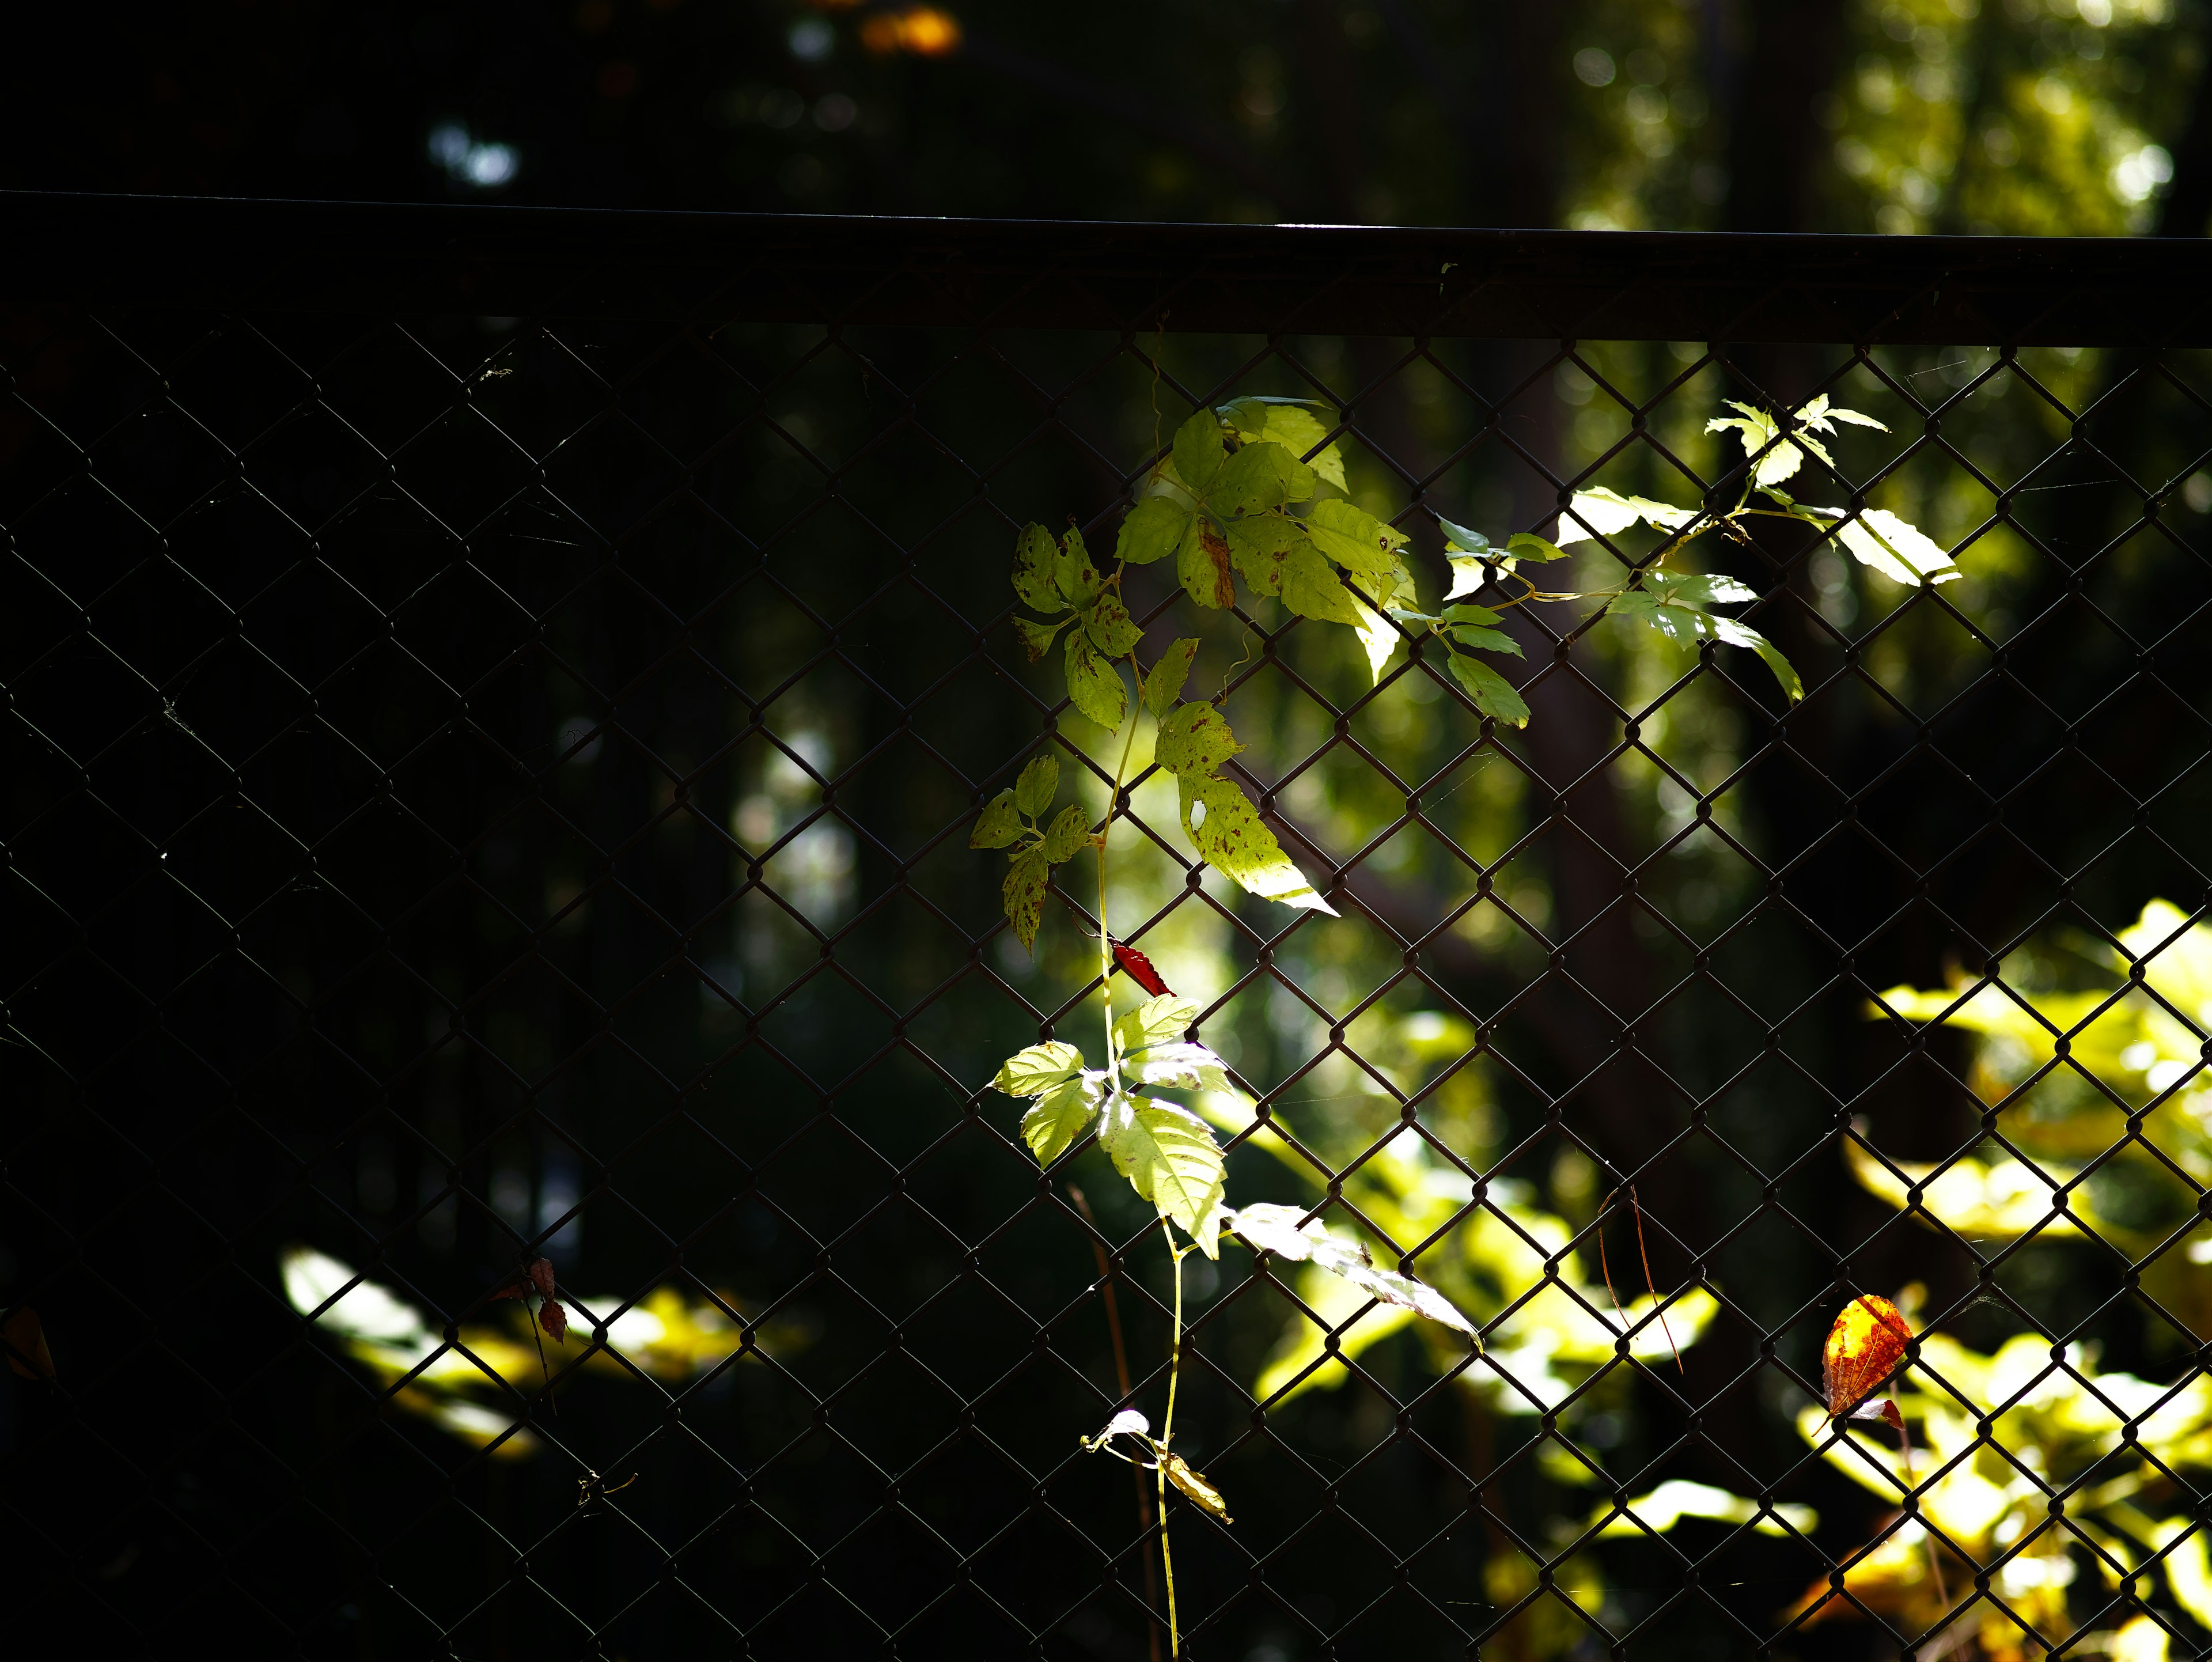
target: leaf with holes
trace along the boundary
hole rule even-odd
[[[1002,899],[1005,913],[1024,948],[1033,952],[1035,937],[1041,922],[1042,906],[1048,883],[1050,867],[1041,847],[1033,843],[1031,849],[1012,861],[1002,885]]]
[[[1202,777],[1185,774],[1179,780],[1182,825],[1203,860],[1249,892],[1293,907],[1337,915],[1284,851],[1251,801],[1235,782],[1215,776]]]
[[[1210,1128],[1194,1113],[1172,1104],[1127,1095],[1108,1104],[1099,1139],[1113,1162],[1139,1195],[1184,1231],[1211,1257],[1217,1257],[1219,1208],[1225,1173],[1222,1154]]]
[[[1087,820],[1081,808],[1073,803],[1063,809],[1042,838],[1042,845],[1048,861],[1056,867],[1072,858],[1090,842]]]
[[[1034,610],[1049,614],[1067,610],[1054,579],[1054,566],[1059,553],[1049,533],[1042,525],[1030,523],[1018,535],[1016,566],[1012,575],[1012,583],[1021,601]]]
[[[1305,520],[1316,546],[1346,569],[1379,582],[1395,581],[1399,563],[1395,551],[1408,543],[1407,536],[1346,501],[1334,499],[1318,503]]]
[[[1194,702],[1181,705],[1160,721],[1155,740],[1155,759],[1160,766],[1174,775],[1209,775],[1245,747],[1236,740],[1222,711],[1210,703]]]
[[[1111,661],[1128,656],[1141,638],[1142,631],[1136,626],[1118,595],[1110,590],[1102,594],[1083,614],[1083,627],[1102,654]]]
[[[982,810],[972,832],[969,846],[972,849],[1002,849],[1018,839],[1023,832],[1022,816],[1016,804],[1016,792],[1011,788],[1002,791]]]
[[[1102,594],[1103,581],[1091,562],[1080,532],[1071,526],[1054,557],[1053,573],[1055,587],[1069,605],[1079,609],[1091,606]]]

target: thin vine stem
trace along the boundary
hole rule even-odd
[[[1108,848],[1113,820],[1119,807],[1127,770],[1143,706],[1144,675],[1133,653],[1129,657],[1136,681],[1137,698],[1131,710],[1129,728],[1117,766],[1109,801],[1096,844],[1097,874],[1097,922],[1100,953],[1102,998],[1106,1049],[1112,1093],[1117,1098],[1123,1090],[1114,1039],[1111,980],[1114,965],[1107,916],[1108,874]]]
[[[1180,1658],[1179,1629],[1166,1501],[1167,1462],[1171,1456],[1173,1425],[1179,1377],[1180,1341],[1182,1326],[1182,1286],[1181,1263],[1188,1248],[1178,1248],[1170,1222],[1164,1215],[1160,1221],[1170,1254],[1173,1270],[1173,1322],[1171,1331],[1168,1402],[1160,1439],[1156,1467],[1163,1565],[1167,1593],[1171,1659]]]

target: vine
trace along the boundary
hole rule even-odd
[[[1678,643],[1738,646],[1759,656],[1792,703],[1804,696],[1797,671],[1764,635],[1713,608],[1758,599],[1729,576],[1668,569],[1668,562],[1708,532],[1748,542],[1750,520],[1777,517],[1806,525],[1891,580],[1932,585],[1961,575],[1941,548],[1912,526],[1880,509],[1813,508],[1782,491],[1809,457],[1835,466],[1818,435],[1882,423],[1819,397],[1784,419],[1741,403],[1706,429],[1735,434],[1745,454],[1741,490],[1732,508],[1683,507],[1600,488],[1571,494],[1554,541],[1522,532],[1495,545],[1484,534],[1439,519],[1453,578],[1439,612],[1421,612],[1404,552],[1409,538],[1349,501],[1342,455],[1315,411],[1299,400],[1244,397],[1186,420],[1120,528],[1112,573],[1101,575],[1077,528],[1057,539],[1036,523],[1020,532],[1012,583],[1028,615],[1014,620],[1032,662],[1058,648],[1074,709],[1122,740],[1105,813],[1095,831],[1074,803],[1052,813],[1060,786],[1057,760],[1039,755],[980,813],[970,846],[1006,850],[1003,908],[1017,937],[1032,952],[1052,872],[1091,845],[1096,855],[1103,1067],[1066,1040],[1044,1040],[1007,1058],[991,1083],[1027,1103],[1019,1133],[1042,1168],[1091,1135],[1138,1196],[1158,1211],[1175,1287],[1165,1416],[1156,1438],[1145,1415],[1126,1405],[1082,1445],[1154,1473],[1172,1656],[1182,1654],[1166,1498],[1170,1486],[1224,1525],[1231,1521],[1222,1494],[1171,1447],[1181,1354],[1182,1260],[1194,1250],[1216,1258],[1224,1229],[1260,1253],[1316,1267],[1481,1343],[1477,1325],[1433,1287],[1376,1265],[1364,1244],[1334,1234],[1296,1205],[1226,1203],[1224,1154],[1210,1125],[1192,1108],[1154,1092],[1234,1091],[1223,1059],[1192,1037],[1199,1007],[1167,989],[1140,953],[1116,941],[1108,924],[1109,843],[1142,716],[1153,719],[1155,763],[1176,781],[1182,830],[1203,861],[1256,897],[1335,915],[1222,766],[1243,749],[1215,698],[1182,698],[1200,642],[1179,637],[1147,667],[1138,654],[1143,634],[1121,597],[1127,569],[1172,559],[1181,588],[1200,608],[1222,612],[1237,605],[1237,581],[1297,616],[1351,628],[1376,679],[1402,639],[1431,639],[1483,717],[1525,727],[1531,713],[1517,689],[1486,656],[1523,656],[1504,614],[1527,601],[1596,601],[1574,636],[1607,617]],[[1662,533],[1662,544],[1612,588],[1583,593],[1541,588],[1522,568],[1566,559],[1566,546],[1644,524]],[[1111,988],[1117,961],[1151,995],[1117,1018]]]

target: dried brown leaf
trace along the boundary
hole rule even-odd
[[[541,1306],[537,1318],[546,1334],[559,1342],[565,1342],[568,1321],[564,1307],[556,1300],[548,1297]]]
[[[1166,1453],[1161,1456],[1161,1464],[1168,1481],[1209,1514],[1225,1525],[1232,1523],[1221,1493],[1206,1479],[1195,1470],[1179,1455]]]
[[[553,1267],[548,1258],[541,1257],[530,1263],[526,1272],[531,1282],[541,1295],[549,1299],[555,1295],[556,1282]]]

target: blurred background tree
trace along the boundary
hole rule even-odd
[[[880,6],[822,0],[577,0],[575,4],[256,4],[253,0],[194,0],[156,8],[44,9],[10,55],[3,182],[16,187],[759,210],[1695,229],[2201,234],[2212,206],[2212,122],[2205,119],[2208,9],[2192,0],[1235,0],[1109,9],[980,3]]]

